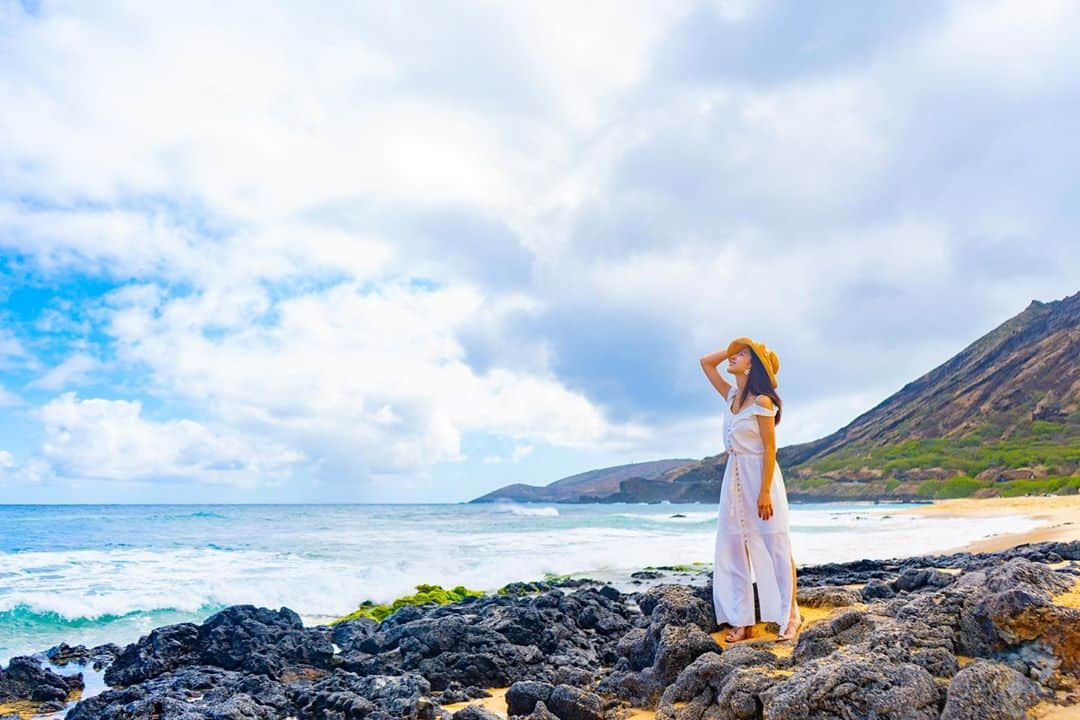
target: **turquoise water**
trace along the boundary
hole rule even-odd
[[[125,644],[163,623],[200,621],[226,605],[243,603],[295,609],[310,625],[345,614],[366,599],[382,603],[413,591],[419,582],[493,590],[509,582],[542,578],[545,573],[584,573],[600,579],[645,566],[711,561],[716,519],[715,506],[661,504],[527,505],[505,504],[410,504],[406,505],[0,505],[0,664],[12,656],[46,649],[62,641],[90,645],[110,641]],[[1036,523],[1023,518],[954,519],[896,515],[897,507],[857,503],[791,505],[792,543],[797,565],[924,553],[947,548],[993,533],[1026,530]]]

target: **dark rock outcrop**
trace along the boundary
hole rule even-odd
[[[718,652],[722,649],[709,634],[718,630],[711,602],[711,586],[698,588],[676,585],[659,585],[638,596],[638,607],[648,618],[648,625],[634,629],[623,636],[615,648],[619,659],[612,673],[601,681],[599,690],[639,706],[653,706],[667,686],[698,657],[708,652]]]
[[[948,688],[948,698],[941,716],[941,720],[1024,720],[1027,716],[1026,710],[1039,701],[1039,691],[1034,683],[1013,669],[999,663],[977,660],[956,674]]]
[[[0,702],[21,701],[30,701],[34,703],[48,703],[48,709],[59,703],[61,708],[65,700],[72,691],[80,690],[84,687],[82,674],[61,675],[46,667],[36,658],[28,656],[16,656],[11,659],[6,669],[0,667]]]
[[[854,717],[903,720],[936,720],[940,713],[941,693],[930,674],[923,667],[909,663],[895,663],[873,654],[845,648],[832,655],[811,661],[792,676],[770,686],[761,693],[762,718],[792,720],[831,717]]]
[[[474,703],[452,713],[442,706],[490,696],[485,687],[510,686],[505,696],[510,716],[535,720],[616,720],[626,705],[656,709],[658,720],[760,719],[837,717],[912,718],[1020,717],[1036,700],[1063,697],[1080,675],[1080,611],[1054,602],[1080,579],[1079,542],[1030,545],[997,554],[934,556],[830,565],[799,569],[811,582],[799,588],[803,604],[831,609],[828,616],[804,628],[790,654],[771,652],[772,643],[760,639],[723,648],[710,636],[720,630],[713,616],[710,585],[659,584],[632,594],[595,582],[537,583],[535,592],[469,598],[449,605],[405,606],[381,622],[360,619],[329,626],[304,627],[294,612],[243,605],[228,608],[202,622],[163,626],[123,648],[58,645],[42,655],[16,658],[0,675],[0,699],[40,702],[43,709],[61,710],[72,689],[82,688],[81,675],[62,676],[41,665],[46,656],[57,666],[112,662],[103,675],[110,688],[79,701],[68,713],[69,720],[125,720],[147,716],[164,720],[262,720],[291,717],[301,720],[494,720],[490,711]],[[845,587],[855,575],[869,581],[861,594]],[[865,589],[876,582],[890,591],[879,598]]]
[[[305,628],[299,616],[288,607],[274,611],[249,605],[237,605],[225,609],[213,615],[200,625],[181,623],[157,628],[138,642],[127,645],[106,672],[104,680],[111,685],[129,685],[186,665],[198,664],[277,677],[286,666],[301,665],[327,668],[334,653],[329,639],[317,630]]]

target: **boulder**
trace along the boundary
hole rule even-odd
[[[860,643],[867,639],[876,622],[867,611],[851,609],[839,612],[829,619],[823,620],[806,628],[800,632],[792,657],[794,662],[800,663],[831,654],[841,647]]]
[[[732,674],[742,669],[752,669],[751,675],[767,675],[776,663],[776,657],[764,648],[741,644],[735,644],[722,653],[710,652],[699,656],[683,670],[672,684],[665,688],[657,706],[657,720],[700,720],[705,712],[715,706],[717,698],[725,688]],[[729,689],[730,701],[745,693],[744,681]],[[683,707],[677,708],[676,703],[688,703]]]
[[[522,717],[526,720],[560,720],[557,715],[551,712],[543,701],[538,701],[534,707],[533,711],[527,715]]]
[[[887,599],[895,597],[896,592],[891,583],[878,579],[872,579],[866,583],[860,591],[860,595],[863,601],[868,602],[872,602],[876,600]]]
[[[471,704],[458,710],[452,714],[452,720],[502,720],[501,716],[477,704]]]
[[[931,675],[922,667],[909,663],[894,663],[884,657],[858,649],[845,648],[826,657],[814,660],[797,668],[793,675],[770,686],[761,693],[763,720],[806,720],[829,717],[874,718],[878,720],[936,720],[940,712],[940,693]]]
[[[107,689],[99,694],[82,700],[67,713],[67,720],[125,720],[154,717],[163,720],[205,720],[210,717],[229,718],[233,720],[269,720],[287,716],[295,710],[287,695],[285,686],[266,676],[254,676],[210,666],[185,666],[150,677],[130,686]]]
[[[38,658],[27,656],[15,656],[10,660],[6,669],[0,667],[0,702],[29,701],[36,703],[51,702],[63,702],[72,691],[84,688],[82,672],[71,675],[61,675],[42,665]]]
[[[198,664],[263,674],[276,678],[286,666],[305,665],[329,668],[333,654],[331,642],[319,631],[304,627],[298,615],[288,607],[275,611],[250,605],[235,605],[214,614],[200,625],[181,623],[156,628],[137,642],[129,644],[106,671],[105,680],[109,685],[125,686],[147,679],[182,666]]]
[[[1024,720],[1028,717],[1027,709],[1039,701],[1039,691],[1034,683],[1013,669],[1003,664],[984,660],[976,660],[957,673],[948,686],[946,702],[940,720]]]
[[[892,584],[894,590],[901,592],[908,592],[925,589],[936,589],[947,586],[956,580],[954,576],[936,568],[911,568],[903,571],[900,575]]]
[[[603,720],[602,700],[598,695],[565,684],[555,686],[548,700],[542,701],[561,720]]]
[[[298,720],[320,720],[324,718],[359,719],[373,714],[415,720],[432,720],[438,716],[437,706],[427,697],[432,685],[423,677],[416,673],[388,676],[375,675],[363,677],[340,670],[325,675],[313,684],[301,683],[289,686],[287,692],[292,705],[296,708]]]
[[[724,650],[708,633],[717,630],[711,599],[711,585],[697,588],[675,585],[657,585],[638,597],[638,605],[648,616],[648,625],[643,628],[635,628],[623,635],[615,646],[615,651],[621,660],[612,673],[602,679],[598,690],[615,696],[637,707],[653,707],[666,687],[696,658],[706,653],[719,653]]]
[[[797,589],[797,602],[800,606],[817,608],[828,607],[837,607],[854,605],[860,602],[862,598],[861,594],[843,587],[818,586]]]
[[[722,652],[722,648],[715,640],[696,625],[662,627],[660,638],[655,650],[654,669],[656,678],[666,685],[675,680],[682,670],[698,657],[709,652]]]

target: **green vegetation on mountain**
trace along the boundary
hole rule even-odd
[[[1076,472],[1080,462],[1080,413],[1074,411],[1060,423],[1039,420],[1012,423],[1013,432],[1008,439],[998,439],[1002,430],[988,424],[974,429],[963,437],[914,439],[875,447],[862,443],[847,446],[794,467],[796,478],[786,481],[789,491],[827,494],[841,491],[842,484],[875,482],[877,473],[884,480],[884,496],[911,495],[926,499],[994,495],[1009,496],[1029,494],[1070,494],[1080,492],[1080,476]]]

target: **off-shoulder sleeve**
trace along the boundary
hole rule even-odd
[[[756,402],[751,405],[750,413],[755,415],[770,416],[775,416],[777,410],[776,406],[770,409],[767,409]]]

